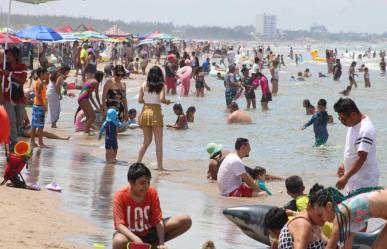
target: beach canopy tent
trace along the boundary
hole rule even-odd
[[[129,35],[130,34],[123,31],[119,28],[118,27],[117,25],[113,25],[113,26],[104,32],[104,34],[110,37],[125,37]]]
[[[74,31],[70,25],[67,25],[62,28],[59,28],[55,29],[56,32],[61,33],[69,33],[74,32]]]
[[[16,33],[16,37],[17,36],[21,38],[25,38],[42,41],[54,41],[61,40],[63,39],[61,35],[60,35],[52,29],[52,28],[40,25],[36,25],[38,26],[34,26],[28,27]]]
[[[19,44],[23,42],[21,39],[15,36],[8,34],[8,44]],[[5,44],[6,42],[6,34],[4,33],[0,33],[0,44]]]
[[[160,34],[160,32],[158,31],[154,31],[156,32],[149,33],[144,36],[145,39],[148,39],[156,35]]]
[[[90,26],[87,26],[83,24],[80,25],[76,28],[75,28],[74,32],[80,32],[91,31],[95,31],[95,29]]]

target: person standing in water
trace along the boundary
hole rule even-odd
[[[163,116],[161,110],[161,103],[169,105],[171,101],[166,99],[165,96],[164,78],[162,70],[158,66],[154,66],[149,70],[146,82],[144,82],[140,88],[138,100],[139,104],[145,104],[139,118],[139,124],[142,128],[144,136],[143,143],[140,148],[137,161],[141,162],[147,149],[152,141],[152,137],[155,137],[157,163],[157,170],[164,170],[163,165]]]
[[[268,106],[268,102],[271,101],[272,101],[272,97],[268,83],[268,79],[260,72],[257,73],[257,77],[253,82],[253,86],[257,87],[260,86],[261,86],[262,96],[261,101],[261,105],[262,111],[267,111],[269,110]]]
[[[314,147],[318,147],[326,143],[328,139],[328,132],[327,128],[328,120],[328,115],[326,111],[326,107],[327,103],[325,99],[320,99],[318,102],[317,107],[317,111],[312,117],[309,122],[308,122],[300,129],[302,130],[306,129],[309,126],[313,124],[313,127],[315,135],[315,142]]]
[[[239,82],[236,79],[235,72],[236,70],[235,65],[231,65],[230,64],[228,73],[224,76],[225,93],[226,102],[227,108],[229,108],[231,103],[236,100],[238,90],[243,91],[243,90],[240,86]]]
[[[276,96],[278,92],[279,74],[279,62],[276,60],[274,60],[272,64],[272,66],[270,70],[271,76],[272,76],[271,80],[272,88],[272,93],[275,97]]]
[[[371,120],[367,116],[360,112],[354,101],[349,98],[341,98],[334,104],[334,109],[337,113],[342,124],[348,127],[346,139],[346,143],[344,153],[344,160],[339,166],[337,174],[338,174],[339,179],[335,186],[340,190],[346,188],[347,193],[350,193],[360,188],[369,187],[375,187],[379,185],[379,169],[376,157],[376,133],[375,128]]]
[[[385,75],[386,71],[386,65],[384,57],[382,57],[380,64],[380,70],[382,75]]]
[[[333,68],[333,76],[335,81],[341,80],[340,79],[340,78],[342,74],[342,68],[341,64],[340,59],[336,59],[336,62],[334,67]]]
[[[353,84],[356,88],[357,86],[357,82],[356,84],[355,76],[357,76],[357,74],[355,74],[356,66],[357,63],[354,60],[351,64],[351,65],[348,72],[350,85],[352,86]]]
[[[364,69],[364,78],[365,86],[366,88],[370,88],[371,86],[369,73],[369,69],[367,67],[365,68]]]

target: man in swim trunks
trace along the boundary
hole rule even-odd
[[[249,156],[251,149],[248,139],[242,138],[238,138],[235,143],[235,152],[229,154],[222,162],[217,175],[217,183],[219,191],[222,196],[239,197],[250,197],[267,196],[266,192],[261,190],[255,183],[252,177],[247,173],[244,165],[241,159]]]
[[[360,188],[369,187],[374,187],[379,185],[379,170],[378,163],[376,159],[376,132],[373,124],[367,116],[361,113],[352,99],[348,98],[341,98],[335,103],[334,107],[342,124],[348,127],[343,161],[338,168],[338,175],[339,179],[335,186],[339,189],[344,189],[346,186],[346,191],[350,193]]]

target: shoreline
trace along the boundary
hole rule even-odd
[[[74,236],[81,236],[95,234],[100,234],[101,232],[97,227],[90,222],[74,213],[67,212],[64,208],[67,208],[66,203],[60,199],[57,193],[46,190],[36,191],[1,186],[0,203],[2,210],[0,217],[3,225],[0,231],[2,235],[0,239],[0,248],[8,249],[11,248],[32,248],[37,249],[42,248],[52,248],[69,249],[78,248],[85,249],[94,247],[75,243],[71,238]]]

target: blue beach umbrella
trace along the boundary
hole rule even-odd
[[[21,38],[26,38],[41,41],[54,41],[61,40],[63,39],[61,35],[60,35],[52,29],[52,28],[40,25],[36,25],[38,26],[34,26],[28,27],[16,33],[16,37],[17,36]]]

